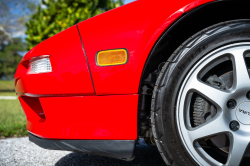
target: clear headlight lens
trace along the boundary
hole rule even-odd
[[[52,70],[51,63],[49,57],[45,57],[43,58],[37,59],[30,62],[28,74],[33,74],[44,73],[51,72]]]

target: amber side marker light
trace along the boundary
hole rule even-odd
[[[99,51],[96,56],[96,64],[99,66],[108,66],[119,65],[126,64],[128,60],[128,53],[126,49],[113,49],[115,50],[111,50]]]

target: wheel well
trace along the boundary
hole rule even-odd
[[[248,12],[249,1],[233,0],[229,0],[225,1],[217,1],[206,4],[199,7],[187,13],[184,13],[181,18],[165,31],[155,44],[148,57],[144,67],[140,82],[139,91],[138,116],[138,137],[144,138],[145,142],[149,144],[154,143],[154,140],[151,139],[152,134],[151,130],[150,117],[150,112],[152,92],[159,72],[160,64],[164,62],[168,62],[168,59],[175,50],[186,40],[197,32],[210,26],[221,22],[238,19],[250,19],[250,12]]]

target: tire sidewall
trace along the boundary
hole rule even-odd
[[[250,42],[250,23],[246,20],[236,20],[218,24],[210,27],[200,32],[193,36],[181,45],[172,55],[169,59],[170,63],[166,63],[161,72],[157,80],[152,101],[153,109],[153,118],[152,122],[155,126],[152,128],[156,130],[154,133],[155,138],[160,140],[157,144],[158,148],[164,149],[162,153],[170,160],[177,165],[198,165],[188,153],[180,137],[180,133],[178,131],[176,113],[177,100],[181,86],[185,78],[194,65],[203,57],[214,50],[229,44],[244,42]]]

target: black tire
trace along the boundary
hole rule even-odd
[[[190,70],[200,59],[210,52],[220,47],[234,43],[250,41],[250,24],[249,20],[234,20],[232,21],[224,22],[214,25],[203,30],[194,35],[184,42],[171,56],[168,61],[162,69],[157,79],[152,98],[151,107],[151,119],[153,135],[155,138],[156,144],[161,155],[167,165],[174,165],[183,166],[198,165],[189,154],[181,140],[177,127],[176,118],[176,104],[179,91],[183,81]]]

